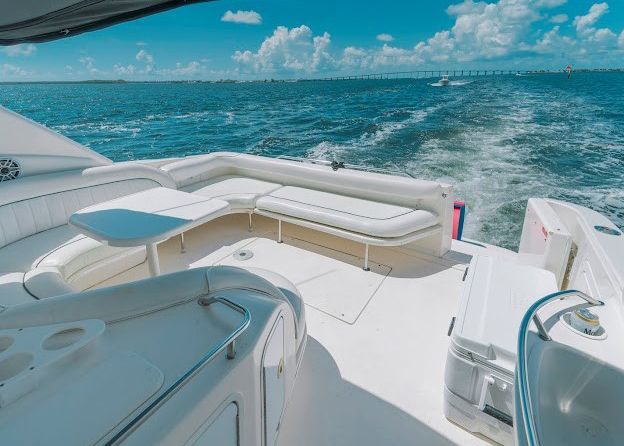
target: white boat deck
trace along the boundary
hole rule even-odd
[[[279,445],[479,445],[488,443],[448,421],[443,414],[444,369],[448,344],[447,332],[451,318],[456,313],[469,251],[479,249],[467,243],[453,242],[454,251],[443,258],[435,258],[399,248],[370,248],[371,272],[362,271],[363,245],[291,225],[284,225],[284,244],[275,242],[277,222],[255,215],[253,232],[247,230],[247,215],[231,215],[214,221],[186,233],[186,252],[181,254],[178,236],[158,246],[163,273],[194,267],[222,264],[268,268],[285,276],[299,288],[306,304],[308,343],[294,393],[282,423]],[[142,264],[101,284],[109,285],[148,276],[147,265]],[[253,257],[245,261],[237,260],[231,254],[241,249],[253,252]]]

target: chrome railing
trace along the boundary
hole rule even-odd
[[[122,441],[135,430],[145,421],[160,407],[174,395],[177,391],[193,377],[208,363],[224,350],[227,348],[226,358],[233,359],[236,354],[235,340],[248,328],[251,319],[251,315],[248,309],[239,305],[224,297],[204,297],[198,299],[198,304],[203,307],[207,307],[217,302],[221,303],[244,315],[242,322],[225,338],[218,344],[209,351],[197,362],[163,392],[150,404],[135,417],[106,443],[107,446],[118,444]]]
[[[535,323],[540,338],[545,341],[550,341],[552,340],[546,328],[539,317],[538,311],[546,305],[556,300],[561,300],[573,297],[578,297],[582,299],[586,302],[586,306],[601,306],[605,304],[602,301],[595,299],[583,292],[576,290],[566,290],[550,294],[536,301],[526,312],[520,324],[518,339],[517,380],[520,413],[523,422],[526,439],[528,446],[540,446],[540,443],[535,423],[533,407],[530,391],[530,387],[528,375],[528,364],[527,337],[531,320]]]
[[[281,155],[276,158],[291,161],[327,166],[337,169],[340,168],[344,168],[361,171],[375,173],[398,175],[406,177],[416,178],[408,172],[397,167],[394,169],[378,168],[354,164],[326,160],[292,156],[286,155]]]

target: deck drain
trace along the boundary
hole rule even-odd
[[[250,250],[245,250],[239,250],[233,253],[233,255],[232,255],[235,260],[244,261],[249,259],[253,257],[254,253]]]

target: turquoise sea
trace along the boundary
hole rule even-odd
[[[116,161],[186,155],[225,150],[272,156],[287,155],[334,160],[400,171],[418,177],[454,183],[457,197],[467,202],[466,237],[513,248],[517,248],[527,197],[552,197],[584,205],[608,215],[619,227],[624,227],[624,73],[576,73],[569,80],[563,75],[499,76],[464,79],[446,88],[431,86],[435,79],[270,83],[33,84],[0,85],[0,103],[94,149]]]

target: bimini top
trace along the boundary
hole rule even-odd
[[[40,42],[58,39],[105,27],[181,6],[213,0],[43,0],[0,0],[0,45],[10,45],[28,42]]]

